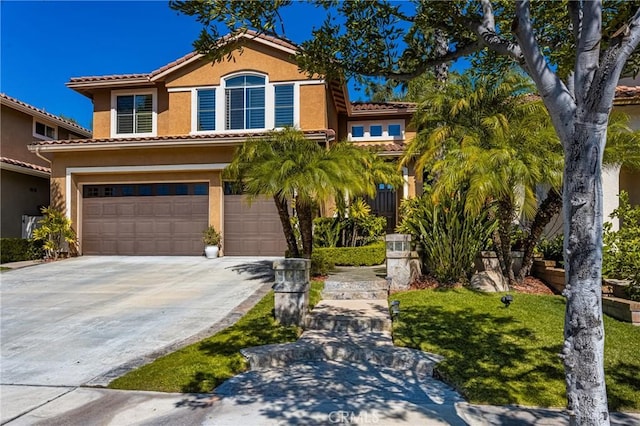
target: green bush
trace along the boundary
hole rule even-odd
[[[563,254],[564,250],[563,247],[563,243],[564,239],[563,234],[561,234],[549,239],[543,237],[539,242],[537,246],[538,251],[542,254],[544,259],[549,260],[553,260],[559,262],[563,262]]]
[[[5,263],[29,260],[41,259],[44,257],[43,244],[41,241],[17,238],[2,238],[0,241],[0,262]]]
[[[313,276],[320,276],[326,275],[333,269],[335,265],[330,261],[326,253],[318,249],[314,249],[311,258],[310,274]]]
[[[370,245],[359,247],[344,247],[322,248],[315,248],[312,257],[312,264],[314,256],[325,259],[331,264],[345,266],[368,266],[379,265],[385,262],[385,243],[381,241]]]
[[[363,199],[357,199],[351,203],[348,209],[348,215],[329,218],[322,217],[314,219],[314,247],[356,247],[368,245],[378,240],[385,234],[386,228],[386,218],[372,215],[370,206]]]
[[[448,283],[467,280],[473,271],[475,258],[478,252],[484,248],[488,239],[497,226],[497,221],[489,219],[489,207],[478,215],[469,215],[464,211],[465,197],[464,192],[457,192],[439,202],[433,200],[430,192],[426,191],[423,196],[405,200],[401,206],[403,220],[398,227],[399,232],[411,234],[415,240],[422,248],[422,259],[427,273],[443,283]]]
[[[631,280],[631,284],[627,289],[628,296],[633,300],[640,300],[640,206],[631,207],[628,194],[623,190],[619,195],[619,207],[612,212],[610,217],[619,219],[621,228],[617,231],[612,231],[612,225],[609,221],[604,223],[603,244],[603,258],[602,273],[604,277]]]
[[[39,222],[40,227],[35,230],[33,236],[35,240],[39,240],[43,242],[43,246],[47,258],[55,260],[61,255],[64,249],[64,243],[69,244],[70,250],[73,250],[76,239],[75,233],[71,226],[71,220],[65,216],[62,212],[52,207],[46,207],[41,210],[44,216]]]

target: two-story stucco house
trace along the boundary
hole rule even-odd
[[[222,231],[224,255],[283,255],[286,246],[277,213],[272,199],[256,200],[249,207],[243,194],[234,193],[234,186],[222,179],[222,171],[231,160],[235,147],[248,139],[285,126],[292,126],[302,130],[308,138],[327,145],[341,139],[381,145],[383,155],[397,156],[411,135],[407,128],[413,106],[404,104],[350,104],[345,86],[319,77],[310,77],[299,70],[293,56],[298,48],[287,40],[250,33],[225,38],[223,42],[238,43],[238,49],[232,60],[212,62],[196,52],[189,54],[150,73],[72,78],[66,85],[93,101],[93,138],[42,140],[31,145],[29,150],[51,161],[52,202],[62,204],[78,235],[80,254],[165,255],[199,255],[203,251],[202,232],[210,224]],[[398,199],[415,193],[416,184],[410,170],[405,170],[404,188],[380,188],[381,212],[390,218],[390,229],[395,225]]]
[[[0,94],[0,145],[1,219],[0,238],[15,238],[28,237],[41,208],[49,205],[50,191],[50,162],[28,150],[27,146],[35,141],[45,141],[57,139],[74,139],[91,137],[91,132],[65,119],[49,113],[5,94]]]

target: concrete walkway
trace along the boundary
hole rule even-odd
[[[419,425],[568,425],[568,418],[564,410],[508,406],[486,406],[469,404],[452,388],[431,377],[432,366],[441,358],[436,355],[392,347],[390,333],[390,321],[385,300],[376,299],[338,300],[327,299],[317,306],[309,319],[305,332],[296,343],[248,349],[244,351],[252,366],[252,370],[234,377],[221,385],[212,394],[179,394],[121,391],[83,387],[71,388],[41,388],[28,390],[49,395],[52,400],[9,423],[13,426],[38,424],[55,425],[248,425],[329,425],[334,424]],[[612,425],[640,425],[640,415],[612,413]],[[336,277],[330,277],[326,295],[333,297],[347,297],[345,291],[333,292],[332,283]],[[365,294],[368,290],[357,284],[351,284],[353,293]],[[16,395],[25,389],[14,389]]]

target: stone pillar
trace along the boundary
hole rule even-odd
[[[386,262],[387,276],[390,281],[390,291],[407,290],[413,280],[419,276],[421,272],[421,266],[419,258],[416,252],[411,252],[411,235],[403,234],[388,234],[386,237]]]
[[[287,258],[274,261],[273,266],[275,273],[275,283],[274,287],[275,295],[275,317],[282,325],[297,325],[302,326],[309,307],[310,267],[310,259]]]

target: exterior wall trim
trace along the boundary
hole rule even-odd
[[[65,213],[67,218],[71,219],[71,204],[72,178],[74,174],[120,173],[135,172],[167,172],[190,171],[220,171],[227,167],[229,163],[213,163],[209,164],[188,164],[166,165],[130,166],[107,166],[85,167],[72,167],[66,168],[65,177]]]

